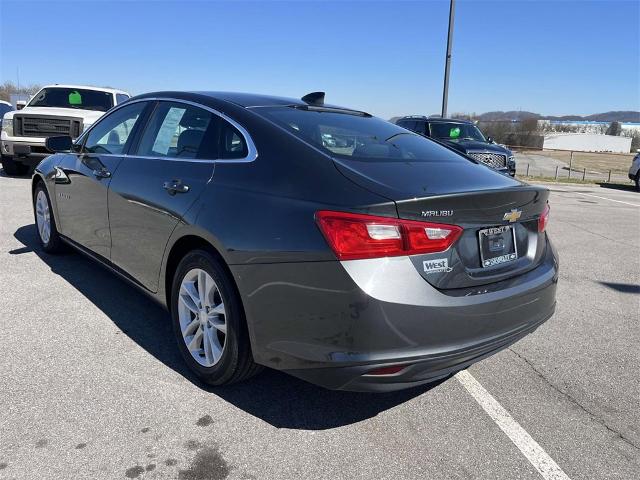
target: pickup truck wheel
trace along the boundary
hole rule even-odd
[[[635,178],[635,183],[636,189],[639,193],[640,191],[640,170],[639,170],[636,175]]]
[[[56,226],[55,219],[53,215],[50,200],[44,184],[41,181],[36,187],[33,198],[34,213],[39,241],[44,251],[48,253],[58,253],[64,251],[64,245],[58,233]]]
[[[174,332],[178,342],[179,349],[185,361],[194,373],[204,382],[213,385],[221,385],[241,381],[259,372],[262,368],[254,363],[242,304],[233,282],[217,258],[203,250],[196,250],[189,253],[183,258],[178,266],[172,282],[171,309]]]
[[[29,166],[15,161],[10,157],[2,155],[1,161],[5,174],[9,176],[22,176],[27,174],[29,170]]]

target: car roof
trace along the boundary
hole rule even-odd
[[[238,106],[249,109],[249,108],[275,106],[308,105],[307,103],[298,98],[284,97],[269,95],[249,93],[235,92],[205,91],[160,91],[158,92],[150,92],[136,96],[134,99],[153,98],[171,98],[186,99],[190,96],[197,97],[196,100],[206,97],[214,100],[231,103]],[[351,108],[328,104],[318,105],[319,107],[333,108],[348,111],[363,113]]]
[[[235,92],[204,91],[202,92],[190,92],[234,103],[246,108],[262,106],[295,105],[305,105],[305,103],[300,99],[259,94]]]
[[[401,117],[396,121],[405,120],[423,120],[434,123],[442,122],[443,123],[453,123],[470,124],[474,124],[474,122],[468,120],[438,117],[415,116],[407,116]]]
[[[99,91],[111,93],[118,93],[122,94],[131,95],[127,92],[122,90],[105,87],[98,87],[87,85],[62,84],[61,84],[54,84],[50,85],[46,85],[41,88],[66,88],[83,89]]]

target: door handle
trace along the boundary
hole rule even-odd
[[[107,168],[104,168],[100,169],[96,169],[92,171],[93,175],[97,178],[102,178],[100,179],[108,178],[111,176],[111,172],[106,169]]]
[[[189,185],[183,184],[181,180],[173,180],[169,181],[163,183],[163,187],[170,195],[174,195],[177,193],[187,193],[189,190]]]

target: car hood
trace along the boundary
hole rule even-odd
[[[477,151],[492,152],[504,154],[512,153],[507,149],[497,144],[493,144],[472,140],[463,140],[457,141],[445,140],[441,140],[442,142],[455,148],[459,150],[470,151]]]
[[[23,115],[40,115],[66,117],[73,117],[82,119],[85,125],[92,124],[106,112],[91,110],[68,108],[42,107],[26,107],[19,111],[13,111],[6,114],[4,118],[12,118],[14,114]]]
[[[464,162],[431,161],[427,162],[409,162],[359,161],[334,159],[334,162],[341,173],[359,185],[373,192],[395,201],[426,196],[448,194],[484,190],[503,189],[524,186],[522,182],[497,172],[486,165],[472,161]]]

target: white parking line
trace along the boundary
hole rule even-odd
[[[518,448],[540,474],[547,480],[569,480],[569,478],[557,464],[542,448],[495,399],[484,388],[468,371],[464,370],[454,375],[458,380],[490,417]]]
[[[567,190],[562,190],[562,192],[569,193],[573,193],[585,196],[606,200],[613,202],[620,203],[636,207],[640,207],[640,204],[638,204],[612,199],[591,194]]]

